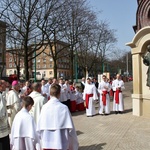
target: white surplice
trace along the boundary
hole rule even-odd
[[[43,97],[41,93],[34,91],[32,92],[31,92],[29,96],[33,98],[34,102],[34,106],[33,104],[32,108],[29,113],[33,116],[36,124],[37,124],[37,122],[39,118],[41,111],[42,107],[47,101],[47,100],[44,96]]]
[[[91,83],[91,84],[86,83],[85,86],[83,94],[83,100],[87,99],[86,98],[86,94],[93,94],[93,96],[89,98],[89,101],[88,108],[86,108],[86,115],[88,116],[92,116],[96,114],[94,102],[96,100],[98,100],[97,90],[94,84]]]
[[[48,149],[65,150],[78,150],[78,141],[74,125],[69,111],[68,107],[63,104],[56,98],[55,97],[51,97],[51,98],[42,108],[41,113],[37,126],[37,130],[40,136],[42,143],[42,148]]]
[[[13,150],[40,150],[40,141],[38,135],[36,131],[36,125],[33,118],[25,108],[22,108],[16,115],[13,122],[11,131],[10,142],[12,149]]]
[[[47,101],[49,96],[50,96],[49,90],[49,86],[48,86],[45,84],[41,86],[41,94],[46,94],[46,96],[45,96],[47,99]]]
[[[63,87],[67,90],[65,90],[67,98],[67,100],[70,99],[71,96],[70,95],[71,92],[69,84],[64,84]]]
[[[83,94],[81,92],[77,91],[75,93],[76,99],[76,103],[79,104],[84,102],[83,99]]]
[[[105,113],[105,114],[109,114],[110,112],[110,101],[109,92],[111,89],[111,85],[107,82],[102,81],[102,82],[99,83],[98,91],[100,95],[99,99],[100,97],[100,105],[99,114],[103,114],[103,110]],[[107,91],[106,98],[106,105],[104,106],[102,99],[102,95],[104,91]],[[108,89],[105,89],[106,86]]]
[[[123,91],[125,89],[123,80],[119,80],[117,79],[112,82],[112,87],[114,92],[113,107],[113,111],[123,111],[124,109],[124,105],[123,96],[122,92],[121,92],[119,94],[119,103],[118,105],[115,101],[116,92],[115,94],[116,88],[120,87],[121,89],[121,91]]]
[[[9,106],[9,109],[7,110],[9,115],[8,119],[10,126],[11,126],[15,116],[17,113],[21,108],[21,104],[20,99],[18,95],[19,94],[16,90],[12,89],[14,90],[10,90],[8,93],[7,101],[6,105]]]
[[[63,102],[67,101],[68,99],[66,92],[67,89],[65,88],[67,87],[62,84],[58,84],[62,87],[61,88],[60,101]]]

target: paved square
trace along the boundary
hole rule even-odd
[[[103,116],[97,115],[93,117],[86,117],[85,111],[81,112],[76,112],[72,114],[74,122],[78,137],[79,145],[79,150],[150,150],[150,118],[142,117],[137,117],[132,115],[132,101],[131,97],[132,89],[132,82],[128,82],[124,84],[126,88],[123,93],[124,97],[125,111],[123,114],[117,114],[117,115],[112,112],[111,113],[111,114],[107,116]],[[96,105],[97,111],[98,113],[98,105]],[[111,103],[111,111],[112,109],[112,101]]]

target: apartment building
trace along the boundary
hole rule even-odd
[[[56,62],[57,64],[57,77],[59,77],[70,78],[71,74],[70,67],[70,61],[69,56],[63,54],[67,54],[69,50],[67,46],[67,43],[65,43],[61,41],[57,41],[57,44],[54,46],[52,46],[52,50],[47,44],[46,49],[45,46],[38,51],[37,52],[43,51],[41,54],[36,57],[36,60],[33,60],[33,75],[35,71],[35,62],[36,64],[36,75],[37,79],[44,78],[46,79],[54,77],[54,62],[52,56],[52,52],[53,50],[53,53],[58,53],[58,58]],[[65,47],[67,48],[64,48]],[[44,48],[44,51],[43,50]]]
[[[52,46],[52,50],[51,49],[46,43],[37,51],[32,55],[36,55],[39,54],[38,56],[30,62],[29,63],[29,73],[31,78],[34,78],[34,74],[36,70],[36,78],[39,80],[43,78],[46,79],[54,77],[54,62],[51,53],[52,51],[55,53],[59,53],[58,56],[58,58],[56,62],[57,64],[57,77],[59,77],[70,78],[71,74],[70,67],[70,63],[69,56],[66,55],[64,56],[65,53],[68,53],[69,49],[67,47],[67,43],[65,43],[61,41],[57,41],[57,44],[54,46]],[[12,54],[11,50],[10,50],[6,52],[6,73],[8,77],[11,74],[17,73],[16,64],[14,63],[18,60],[16,59],[20,59],[20,74],[22,78],[24,74],[24,61],[22,57],[18,58],[17,54],[16,56]],[[32,48],[33,44],[31,47]],[[67,48],[64,48],[65,47]]]
[[[6,48],[6,23],[2,21],[0,21],[0,68],[1,76],[5,76],[6,74],[6,54],[5,56]]]
[[[12,74],[17,74],[17,64],[20,68],[20,75],[23,76],[24,72],[24,62],[23,57],[19,57],[21,56],[17,54],[13,54],[13,51],[15,50],[10,49],[6,51],[6,76],[8,76]],[[15,52],[19,51],[21,49],[18,48]]]

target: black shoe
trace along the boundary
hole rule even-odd
[[[120,112],[119,110],[119,114],[122,114],[121,110]]]
[[[115,114],[118,114],[118,111],[115,111]]]
[[[105,116],[108,116],[110,114],[105,114]]]
[[[93,115],[89,115],[86,117],[93,117]]]

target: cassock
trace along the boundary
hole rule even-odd
[[[8,94],[7,100],[7,104],[6,105],[10,108],[6,111],[8,111],[8,115],[9,115],[8,119],[10,126],[11,126],[15,116],[17,113],[21,108],[21,104],[20,99],[18,95],[19,93],[14,89],[12,90],[10,90]]]
[[[98,100],[97,90],[94,84],[91,83],[91,84],[86,83],[85,86],[85,88],[83,94],[83,100],[87,101],[86,102],[86,115],[88,116],[92,116],[96,114],[95,109],[94,100]]]
[[[123,111],[124,110],[124,106],[123,97],[122,90],[124,90],[125,89],[123,80],[119,80],[117,79],[112,82],[112,87],[114,92],[113,107],[113,111]],[[120,90],[117,90],[118,87],[120,87]]]
[[[105,114],[110,114],[110,101],[109,92],[111,89],[111,85],[107,82],[103,81],[99,83],[98,91],[100,95],[99,99],[100,97],[100,103],[99,114],[103,114],[103,110]],[[106,86],[107,88],[108,89],[105,88]]]
[[[42,143],[42,148],[45,149],[65,150],[78,150],[78,141],[74,125],[69,111],[68,107],[61,103],[57,98],[53,97],[51,97],[51,98],[42,108],[41,114],[37,125],[37,130],[40,136]]]
[[[27,109],[23,108],[16,114],[16,115],[13,122],[11,131],[10,142],[12,149],[13,150],[40,150],[40,141],[38,135],[36,131],[36,126],[33,118],[29,113]]]
[[[34,91],[32,92],[31,92],[29,96],[33,98],[34,102],[34,104],[31,109],[29,113],[34,117],[35,122],[36,124],[38,120],[41,112],[42,107],[47,101],[47,100],[44,96],[43,97],[41,93]]]

